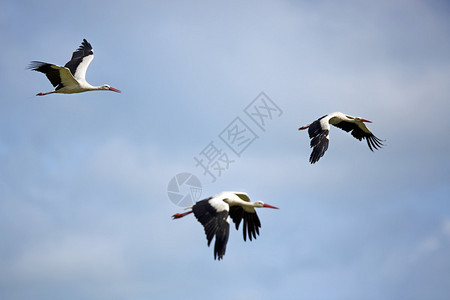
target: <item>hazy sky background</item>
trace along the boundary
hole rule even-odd
[[[0,2],[0,34],[2,41],[0,67],[0,299],[448,299],[450,276],[450,143],[448,138],[450,105],[450,6],[448,1],[196,1],[5,1]],[[259,199],[282,209],[260,209],[261,235],[254,242],[243,242],[241,233],[232,229],[224,261],[213,261],[213,249],[207,247],[202,226],[191,216],[174,222],[169,216],[183,210],[168,199],[167,184],[179,172],[192,172],[203,182],[202,198],[227,190],[246,191],[254,201]],[[110,84],[124,93],[100,92],[39,97],[34,94],[53,90],[45,75],[25,70],[31,59],[64,65],[84,37],[93,45],[95,56],[86,75],[92,85]],[[383,150],[372,153],[367,146],[337,128],[332,128],[330,146],[324,157],[314,165],[309,164],[309,137],[297,128],[335,110],[371,120],[370,129],[386,142]],[[229,155],[235,161],[214,183],[195,166],[194,158],[212,141],[229,152],[217,135],[238,115],[259,135],[240,157]],[[272,120],[264,133],[245,118],[244,108],[259,95],[262,91],[284,111],[281,116]]]

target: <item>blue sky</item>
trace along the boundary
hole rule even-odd
[[[0,261],[0,299],[206,299],[308,299],[448,299],[450,271],[449,141],[450,53],[450,7],[446,1],[268,1],[227,2],[83,1],[3,1],[0,5],[0,28],[3,44],[0,60]],[[213,250],[207,247],[202,226],[191,216],[174,222],[169,216],[182,210],[168,199],[167,186],[173,175],[188,171],[201,179],[203,198],[229,189],[248,192],[252,200],[262,200],[282,209],[257,211],[263,224],[257,241],[243,243],[241,234],[232,229],[224,261],[213,261]],[[35,97],[35,93],[50,91],[52,87],[43,74],[25,70],[31,59],[64,65],[84,37],[93,45],[95,56],[86,76],[91,85],[110,84],[124,93],[101,92]],[[332,127],[330,148],[316,165],[309,165],[309,138],[297,128],[335,110],[374,121],[369,127],[379,137],[386,140],[384,149],[374,153],[344,132]],[[214,182],[204,175],[193,159],[212,141],[229,152],[218,136],[235,117],[241,117],[259,136],[239,157],[229,155],[236,161]],[[270,121],[263,132],[246,118],[244,108],[263,92],[278,105],[284,114]]]

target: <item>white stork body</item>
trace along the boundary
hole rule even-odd
[[[214,255],[214,259],[222,259],[225,254],[229,234],[230,216],[236,226],[237,231],[241,220],[243,220],[243,237],[245,242],[248,234],[250,241],[258,235],[261,224],[255,210],[256,207],[266,207],[276,209],[278,208],[262,202],[263,201],[250,202],[249,196],[245,193],[241,192],[223,192],[212,197],[202,200],[187,208],[193,210],[183,213],[177,213],[172,216],[173,219],[181,218],[193,212],[198,221],[203,225],[208,242],[209,247],[214,236],[215,238]]]
[[[338,112],[333,113],[329,114],[322,117],[310,124],[300,127],[299,130],[303,130],[308,128],[308,132],[311,139],[310,145],[313,150],[310,157],[310,163],[313,164],[317,162],[325,153],[328,148],[329,142],[329,138],[330,124],[349,132],[357,139],[361,141],[362,139],[366,140],[370,150],[376,149],[377,150],[383,146],[382,140],[373,135],[363,122],[371,123],[371,121],[358,117],[354,117]]]
[[[89,65],[93,59],[93,50],[91,45],[84,38],[81,46],[74,52],[70,61],[63,67],[52,64],[36,61],[32,61],[29,67],[29,69],[40,72],[45,74],[55,88],[53,91],[45,93],[39,93],[36,95],[41,96],[54,93],[70,94],[96,90],[109,90],[120,93],[120,90],[113,88],[108,85],[97,86],[93,86],[88,83],[85,78],[86,72]]]

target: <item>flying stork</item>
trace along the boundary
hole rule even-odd
[[[93,59],[93,50],[91,44],[84,38],[81,46],[74,52],[70,61],[66,63],[64,67],[39,61],[32,61],[29,66],[28,69],[44,73],[55,88],[55,90],[45,93],[41,92],[36,95],[41,96],[56,93],[70,94],[96,90],[109,90],[120,93],[122,92],[106,84],[101,86],[93,86],[88,83],[85,78],[86,72],[89,65]]]
[[[215,236],[214,259],[222,259],[225,254],[226,247],[229,235],[230,216],[235,224],[237,231],[242,220],[243,220],[243,238],[245,242],[248,234],[250,241],[258,235],[261,224],[254,208],[266,207],[276,209],[277,207],[266,204],[261,201],[251,202],[249,196],[243,192],[223,192],[214,196],[197,202],[193,205],[185,209],[191,209],[189,212],[173,214],[172,218],[177,219],[181,218],[193,212],[198,221],[203,224],[209,247],[214,236]]]
[[[327,149],[329,144],[329,136],[330,124],[335,126],[347,132],[351,132],[352,136],[359,140],[365,139],[366,140],[370,150],[376,149],[377,150],[383,146],[383,141],[375,136],[366,126],[363,122],[372,123],[371,121],[358,117],[349,116],[340,112],[336,112],[329,114],[322,117],[310,124],[300,127],[299,130],[303,130],[309,128],[308,132],[311,139],[310,145],[313,149],[309,160],[311,164],[315,163],[323,156]]]

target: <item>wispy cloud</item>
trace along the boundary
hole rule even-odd
[[[92,298],[146,298],[171,299],[198,295],[199,290],[223,299],[249,297],[272,299],[298,297],[313,299],[404,299],[447,299],[449,234],[448,196],[449,141],[444,135],[449,127],[448,111],[450,47],[447,3],[418,1],[370,2],[253,2],[226,4],[208,2],[159,4],[153,3],[90,1],[75,2],[62,6],[55,2],[7,1],[0,11],[0,32],[6,41],[0,61],[4,76],[0,77],[0,237],[0,263],[0,297],[7,299]],[[199,174],[205,197],[224,190],[245,190],[252,198],[282,207],[277,213],[259,212],[263,227],[258,241],[243,243],[241,233],[233,231],[224,261],[214,262],[202,228],[194,218],[172,221],[169,216],[179,209],[167,197],[167,183],[173,175],[185,171]],[[193,157],[221,132],[261,90],[267,93],[283,110],[283,116],[251,145],[233,166],[215,184],[208,181],[195,166]],[[55,95],[36,99],[35,94],[52,88],[44,75],[24,70],[30,60],[42,60],[64,65],[83,37],[94,45],[95,56],[87,75],[89,81],[100,84],[108,82],[124,91],[120,95],[103,94]],[[373,132],[386,141],[384,149],[372,154],[366,146],[339,129],[332,128],[330,146],[324,158],[317,165],[309,165],[309,138],[296,128],[335,110],[370,119]],[[216,290],[222,282],[234,282],[236,288],[218,296]]]

